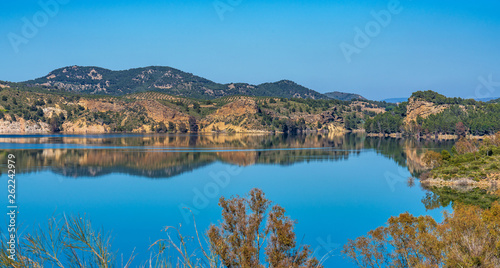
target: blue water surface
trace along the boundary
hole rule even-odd
[[[340,255],[342,244],[386,223],[389,217],[409,212],[415,215],[430,215],[440,222],[442,209],[427,211],[421,201],[426,193],[416,180],[414,187],[408,187],[407,178],[413,176],[407,168],[372,149],[361,149],[345,158],[333,160],[313,152],[303,160],[287,164],[259,163],[244,165],[233,164],[222,161],[213,161],[199,167],[168,178],[154,178],[117,171],[99,176],[88,176],[70,177],[48,168],[22,173],[17,176],[17,197],[19,208],[18,220],[22,223],[21,233],[26,233],[52,216],[69,215],[85,215],[95,227],[101,227],[113,235],[113,249],[128,257],[133,251],[136,256],[133,265],[139,265],[149,257],[148,247],[158,239],[167,238],[162,230],[167,226],[181,227],[181,231],[187,235],[194,235],[193,221],[186,207],[193,211],[199,231],[206,231],[210,224],[216,224],[220,219],[221,210],[217,205],[220,196],[246,195],[252,188],[261,188],[268,198],[286,209],[287,215],[297,221],[295,232],[300,243],[309,244],[318,258],[328,256],[324,267],[356,267]],[[4,148],[20,150],[12,145],[4,144]],[[241,154],[256,153],[252,150],[242,150]],[[218,153],[216,148],[209,153]],[[4,214],[2,222],[7,222]],[[3,173],[4,183],[7,177]],[[157,154],[164,153],[159,149]]]

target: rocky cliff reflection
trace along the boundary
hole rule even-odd
[[[271,135],[222,135],[170,136],[165,135],[139,136],[116,135],[86,136],[58,136],[4,137],[0,138],[0,161],[6,162],[7,153],[14,151],[18,157],[18,173],[48,170],[69,177],[95,177],[113,173],[123,173],[151,178],[167,178],[208,165],[217,161],[244,166],[259,164],[291,165],[295,163],[307,161],[337,161],[348,158],[351,154],[358,154],[363,150],[373,150],[393,160],[417,176],[424,169],[420,159],[423,152],[432,147],[447,148],[451,147],[450,143],[384,138],[373,138],[357,135],[330,136],[323,134],[297,136]],[[78,148],[71,147],[74,145],[82,146]]]

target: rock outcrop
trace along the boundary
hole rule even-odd
[[[406,126],[410,126],[411,122],[416,121],[419,116],[424,119],[428,117],[433,114],[437,114],[441,112],[450,107],[450,105],[437,105],[433,103],[421,100],[416,99],[412,97],[409,100],[407,107],[407,114],[404,120]]]

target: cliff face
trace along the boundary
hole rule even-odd
[[[450,105],[437,105],[433,103],[413,98],[411,98],[409,100],[407,107],[407,114],[404,120],[406,126],[408,127],[411,123],[411,122],[416,121],[419,116],[424,119],[428,117],[433,114],[437,114],[441,112],[450,107]]]
[[[159,103],[155,100],[144,100],[137,103],[141,106],[146,110],[148,116],[154,120],[158,122],[162,122],[166,123],[171,122],[179,123],[184,122],[188,122],[189,118],[189,115],[183,113],[173,109],[165,106]]]
[[[216,131],[239,132],[259,132],[262,130],[259,126],[255,115],[258,113],[258,106],[255,100],[242,97],[233,102],[225,105],[217,110],[212,114],[207,116],[202,122],[206,127],[201,131],[206,132]]]
[[[48,124],[44,122],[39,122],[27,121],[21,118],[16,121],[11,121],[5,117],[4,119],[0,120],[0,134],[44,134],[49,133],[50,129]]]

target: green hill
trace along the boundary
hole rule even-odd
[[[148,91],[156,91],[178,96],[201,99],[212,99],[225,96],[245,95],[250,96],[266,96],[294,98],[328,99],[324,95],[290,81],[285,80],[273,83],[267,83],[259,85],[252,85],[244,83],[220,84],[198,76],[169,67],[163,67],[155,66],[118,71],[114,71],[97,67],[89,67],[73,66],[54,70],[44,77],[24,82],[28,85],[40,85],[59,90],[79,93],[112,95],[117,96]]]
[[[323,94],[325,95],[329,98],[334,99],[345,101],[358,100],[365,100],[367,99],[358,94],[348,93],[340,92],[336,91],[334,92],[330,92]]]

